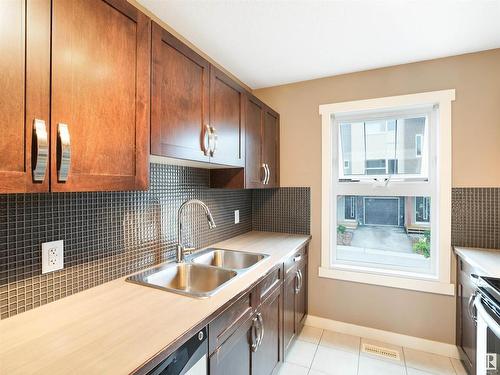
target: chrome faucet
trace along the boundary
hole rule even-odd
[[[177,238],[178,236],[177,244],[177,248],[176,261],[179,263],[184,262],[184,256],[185,252],[195,250],[191,248],[186,248],[182,243],[182,213],[185,207],[196,204],[201,206],[204,209],[208,223],[209,229],[213,229],[216,228],[216,225],[210,210],[206,204],[200,200],[196,199],[190,199],[192,200],[185,201],[180,207],[178,211],[178,227]]]

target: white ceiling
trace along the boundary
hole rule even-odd
[[[429,59],[500,47],[500,0],[321,0],[139,0],[139,2],[216,61],[252,88],[258,88]]]

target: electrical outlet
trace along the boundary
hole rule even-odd
[[[235,224],[238,224],[240,222],[239,215],[239,210],[235,210],[234,213],[234,220]]]
[[[64,268],[64,263],[63,240],[42,243],[42,274],[59,270]]]

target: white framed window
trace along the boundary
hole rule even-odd
[[[321,105],[322,128],[322,252],[319,276],[452,295],[455,289],[451,281],[451,103],[455,97],[454,89],[425,93]]]

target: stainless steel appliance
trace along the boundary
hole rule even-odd
[[[477,375],[500,375],[500,279],[485,277],[479,277],[477,295],[474,301],[474,305],[476,309],[476,314],[475,319],[477,323]]]
[[[161,362],[153,369],[146,374],[148,375],[204,375],[208,374],[208,349],[207,328],[204,328],[195,335],[174,352]]]

